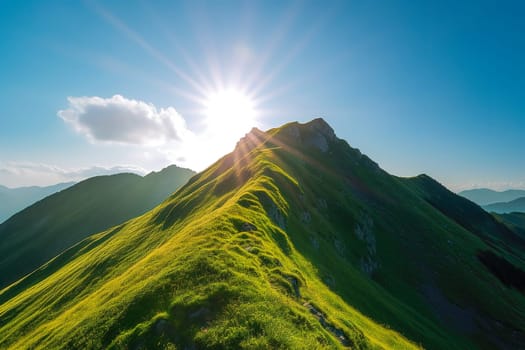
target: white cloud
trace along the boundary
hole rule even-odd
[[[86,136],[92,141],[111,142],[142,145],[159,145],[172,141],[183,141],[193,134],[187,129],[185,120],[181,117],[173,107],[163,108],[158,109],[152,104],[137,100],[128,99],[120,95],[115,95],[111,98],[91,97],[68,97],[69,108],[58,111],[58,116],[71,125],[78,132]]]
[[[464,190],[474,189],[481,188],[486,188],[491,189],[497,191],[502,191],[510,189],[525,189],[525,181],[521,181],[515,180],[517,181],[486,181],[463,183],[456,184],[454,183],[448,184],[448,186],[452,191],[456,192],[460,192]]]
[[[34,186],[45,186],[63,182],[80,181],[90,177],[102,175],[107,175],[119,173],[135,173],[143,176],[147,171],[141,167],[122,165],[110,167],[98,166],[94,166],[85,168],[65,169],[54,165],[25,162],[8,162],[4,163],[0,163],[0,184],[9,187]]]
[[[227,116],[216,116],[222,120],[211,123],[206,119],[201,121],[201,126],[193,132],[187,128],[186,121],[173,107],[159,108],[150,103],[126,98],[119,94],[109,98],[94,97],[68,97],[69,108],[58,111],[57,115],[81,135],[89,139],[92,143],[101,144],[104,153],[95,157],[99,163],[108,164],[116,160],[120,163],[137,164],[147,169],[159,169],[172,163],[198,171],[202,170],[227,153],[233,150],[238,139],[251,129],[252,125],[243,130],[233,124]],[[2,180],[0,173],[0,185]]]

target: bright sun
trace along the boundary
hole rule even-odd
[[[248,132],[252,127],[256,126],[256,114],[255,105],[252,99],[239,91],[233,90],[222,90],[209,95],[205,104],[206,124],[208,128],[220,133],[224,136],[226,135],[237,138]]]

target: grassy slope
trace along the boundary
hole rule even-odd
[[[0,294],[3,303],[0,309],[0,345],[16,348],[39,347],[102,348],[174,347],[181,348],[192,344],[210,348],[337,348],[343,345],[304,304],[309,303],[356,348],[415,347],[394,331],[383,328],[346,304],[322,283],[315,267],[296,250],[282,229],[271,220],[261,202],[286,216],[290,209],[278,189],[280,184],[300,191],[295,180],[286,176],[278,166],[270,162],[271,152],[255,151],[246,167],[240,165],[230,168],[231,157],[227,157],[199,176],[156,209],[119,227],[92,237],[71,249],[56,272],[52,262],[35,276],[30,276],[11,288],[22,288],[22,293],[11,296],[9,288]]]
[[[496,219],[501,222],[505,224],[514,232],[519,235],[525,240],[525,213],[517,212],[502,214],[493,214]]]
[[[431,349],[454,349],[519,344],[524,322],[523,294],[502,285],[476,258],[476,251],[490,248],[483,239],[440,211],[427,201],[420,186],[388,175],[369,159],[331,135],[321,122],[304,125],[293,124],[264,133],[254,131],[240,142],[236,150],[199,175],[157,208],[116,228],[91,237],[72,248],[33,274],[0,292],[0,347],[84,347],[137,348],[141,347],[178,348],[195,345],[199,348],[337,348],[350,344],[355,348],[414,348],[399,332]],[[323,137],[329,148],[324,153]]]
[[[350,150],[344,141],[338,141],[331,149],[331,158],[310,150],[303,158],[300,174],[312,174],[309,178],[303,176],[304,186],[310,193],[306,198],[307,205],[303,206],[313,219],[309,226],[298,224],[299,237],[293,240],[303,246],[302,250],[311,261],[315,261],[328,284],[348,302],[383,323],[388,324],[430,348],[463,348],[499,346],[503,343],[511,347],[523,340],[525,304],[522,294],[501,284],[477,259],[477,251],[490,248],[483,240],[429,204],[417,187],[392,177],[378,168],[376,164],[355,150]],[[349,272],[357,265],[368,271],[373,262],[379,267],[371,273],[373,283]],[[331,247],[331,258],[321,257],[313,245],[304,243],[316,240]],[[374,234],[363,242],[356,238],[358,229],[367,228]],[[283,153],[283,166],[293,173],[293,160]],[[297,204],[299,213],[304,199]],[[319,205],[323,198],[328,205]],[[523,260],[517,262],[523,270]],[[292,240],[296,233],[290,229]],[[319,169],[330,169],[321,173]]]
[[[194,173],[189,170],[171,166],[158,173],[152,173],[144,177],[133,174],[123,174],[94,177],[48,197],[27,208],[0,225],[0,289],[32,271],[51,258],[91,234],[124,222],[153,208],[187,181]]]
[[[492,215],[483,210],[477,205],[464,198],[456,195],[445,188],[440,184],[426,175],[421,175],[404,181],[420,191],[422,197],[430,204],[454,221],[470,232],[474,233],[493,249],[510,256],[523,268],[525,263],[524,259],[520,257],[525,250],[525,239],[501,223]]]

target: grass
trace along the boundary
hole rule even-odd
[[[492,213],[495,218],[506,225],[516,234],[525,240],[525,213],[517,212],[512,212],[514,213],[500,214]]]

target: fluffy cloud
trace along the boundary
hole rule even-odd
[[[191,132],[187,129],[185,121],[172,107],[158,109],[152,104],[137,100],[128,99],[120,95],[115,95],[111,98],[91,97],[68,97],[69,108],[58,111],[58,116],[71,125],[77,131],[83,134],[93,141],[111,142],[142,145],[157,145],[172,141],[182,141],[191,136]]]
[[[110,167],[96,166],[86,168],[66,169],[57,166],[45,164],[24,162],[7,162],[5,163],[0,163],[0,184],[10,187],[30,186],[35,185],[43,186],[50,185],[62,182],[80,181],[90,177],[101,175],[107,175],[119,173],[135,173],[141,175],[145,174],[146,170],[139,167],[126,165]]]

